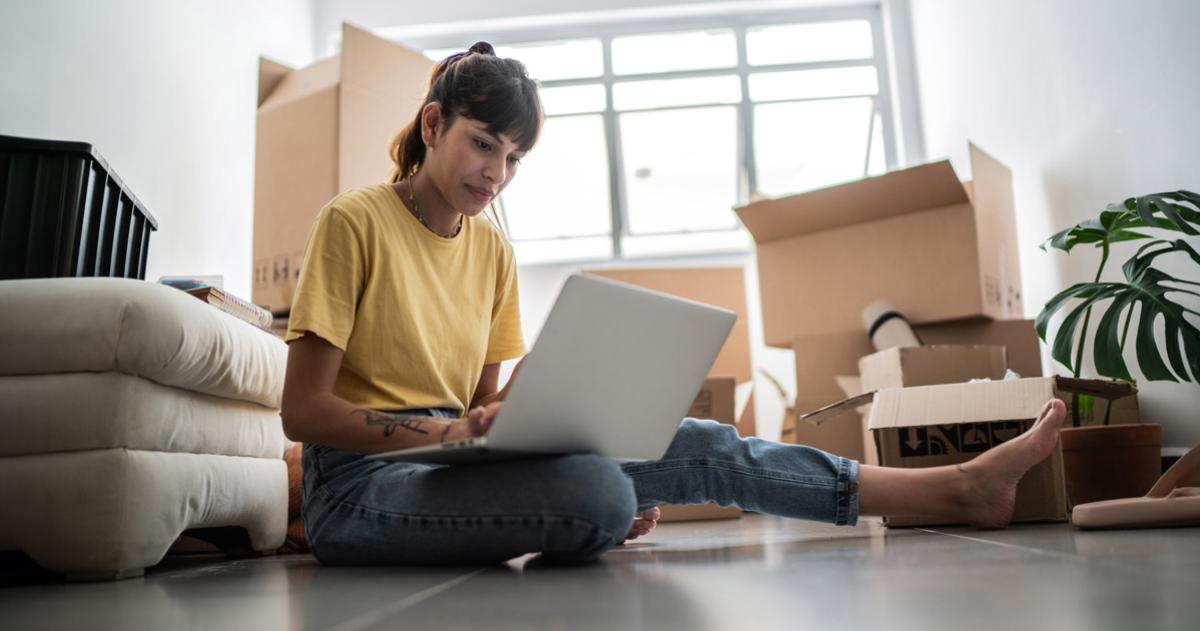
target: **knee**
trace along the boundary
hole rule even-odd
[[[570,517],[583,521],[610,534],[615,539],[614,543],[620,543],[633,521],[637,502],[632,480],[625,474],[618,463],[610,459],[594,455],[574,455],[561,458],[562,482],[569,491],[565,495],[573,500],[567,508]]]

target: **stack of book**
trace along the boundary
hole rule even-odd
[[[269,311],[250,302],[227,292],[221,288],[208,283],[205,279],[172,277],[162,277],[159,282],[182,290],[216,308],[269,332],[272,331],[273,316]]]

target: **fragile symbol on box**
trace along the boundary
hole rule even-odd
[[[979,453],[1014,438],[1023,431],[1020,421],[997,421],[989,422],[897,428],[899,440],[899,454],[901,458],[928,456],[937,456],[958,453]]]

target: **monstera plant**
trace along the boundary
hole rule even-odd
[[[1186,269],[1200,271],[1200,195],[1184,190],[1128,198],[1121,204],[1111,204],[1097,216],[1055,234],[1041,246],[1044,251],[1047,245],[1068,253],[1077,246],[1090,244],[1102,251],[1094,281],[1074,284],[1051,298],[1036,319],[1036,330],[1045,343],[1051,317],[1070,306],[1051,343],[1051,356],[1079,377],[1093,310],[1100,316],[1091,345],[1096,372],[1102,376],[1133,381],[1124,357],[1133,321],[1137,326],[1132,329],[1137,367],[1146,380],[1200,381],[1200,330],[1186,316],[1200,317],[1195,307],[1200,303],[1200,273],[1188,278],[1178,278],[1154,266],[1161,256],[1171,254],[1191,260]],[[1114,243],[1147,240],[1122,266],[1124,281],[1100,281]],[[1085,396],[1072,406],[1074,426],[1079,427],[1081,407],[1086,413],[1093,401]],[[1155,337],[1155,328],[1161,321],[1165,361]],[[1169,238],[1157,238],[1146,230],[1171,233]],[[1108,425],[1111,401],[1103,422]]]

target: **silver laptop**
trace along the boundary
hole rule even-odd
[[[500,412],[486,436],[371,455],[371,459],[450,464],[460,464],[547,455],[593,453],[621,460],[647,460],[661,458],[691,405],[736,319],[734,312],[593,276],[574,274],[566,281]]]

